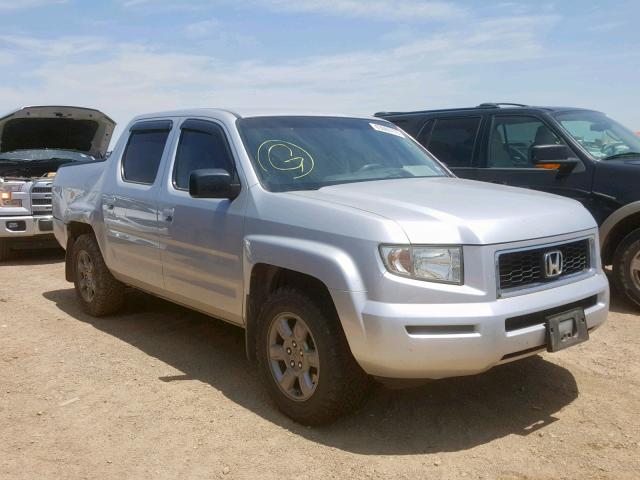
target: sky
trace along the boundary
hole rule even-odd
[[[0,114],[26,105],[51,104],[96,107],[118,121],[120,130],[135,114],[189,107],[262,108],[320,111],[370,115],[375,112],[470,106],[485,102],[507,102],[584,107],[601,110],[635,130],[640,130],[638,79],[640,72],[640,36],[637,32],[640,4],[638,0],[577,1],[361,0],[0,0]]]

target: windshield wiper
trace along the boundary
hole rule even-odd
[[[636,152],[630,151],[628,152],[620,153],[608,156],[603,158],[603,160],[607,160],[624,157],[627,156],[640,156],[640,152]]]

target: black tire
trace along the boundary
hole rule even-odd
[[[71,257],[74,279],[74,284],[77,296],[84,310],[92,316],[98,317],[115,313],[124,305],[124,285],[113,277],[105,263],[95,237],[90,234],[83,234],[75,241]],[[91,263],[92,276],[91,280],[93,295],[83,294],[83,280],[87,281],[78,263],[80,258],[88,258]]]
[[[357,363],[352,355],[334,309],[321,307],[305,294],[289,287],[276,290],[267,300],[260,311],[257,340],[257,356],[260,372],[270,394],[280,411],[297,422],[306,425],[316,425],[328,423],[343,415],[355,410],[363,401],[370,387],[370,379]],[[319,363],[319,373],[314,391],[308,399],[302,400],[290,399],[280,388],[272,371],[269,355],[270,339],[269,335],[271,323],[281,314],[287,312],[302,318],[312,335]]]
[[[4,261],[9,259],[11,256],[11,251],[9,243],[6,239],[0,239],[0,261]]]
[[[632,263],[640,254],[640,228],[626,236],[617,247],[614,255],[613,264],[613,276],[615,285],[618,291],[624,294],[633,303],[640,307],[640,277],[634,279],[634,275],[632,271]]]

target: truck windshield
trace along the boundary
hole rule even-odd
[[[554,115],[557,121],[566,129],[568,133],[582,145],[595,159],[604,160],[619,158],[626,156],[640,156],[640,138],[628,129],[599,112],[583,111],[574,111],[570,112],[561,112]]]
[[[247,118],[238,120],[238,127],[245,146],[263,186],[271,191],[308,190],[336,184],[400,178],[446,176],[450,174],[404,133],[392,125],[382,121],[350,118],[325,117],[277,116]]]

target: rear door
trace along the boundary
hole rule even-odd
[[[532,161],[532,147],[539,145],[567,145],[567,143],[553,125],[542,118],[531,114],[498,114],[491,117],[482,151],[482,160],[477,171],[477,179],[490,182],[539,190],[570,197],[580,201],[588,205],[590,197],[591,175],[588,167],[580,160],[573,172],[565,176],[558,175],[557,171],[537,168]],[[580,159],[576,153],[575,158]]]
[[[444,163],[459,177],[474,179],[478,158],[479,136],[483,120],[482,115],[472,116],[450,116],[434,118],[427,121],[423,126],[417,137],[418,141],[437,158]]]
[[[246,195],[245,187],[235,200],[223,199],[192,198],[188,192],[190,172],[198,169],[220,168],[238,176],[233,151],[223,125],[212,120],[187,119],[180,126],[179,137],[172,164],[167,168],[163,184],[165,191],[160,200],[160,236],[166,295],[173,300],[190,306],[215,316],[238,323],[242,323],[243,288],[242,258],[243,250],[244,210]]]
[[[109,188],[105,188],[102,201],[104,222],[106,229],[107,254],[110,267],[116,274],[132,284],[151,291],[158,291],[163,289],[163,278],[158,233],[158,198],[161,186],[162,170],[169,148],[167,147],[173,123],[171,120],[140,121],[131,127],[126,145],[121,156],[116,163],[115,179]]]

